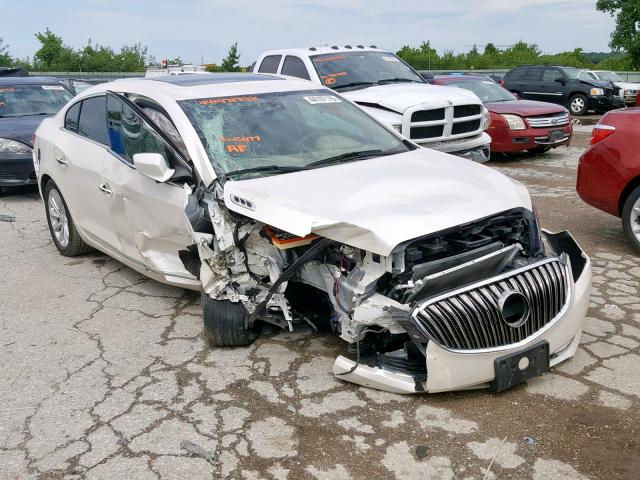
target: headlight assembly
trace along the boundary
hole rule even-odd
[[[10,139],[0,138],[0,153],[25,154],[29,154],[32,152],[32,148],[20,142]]]
[[[511,130],[526,130],[526,125],[522,117],[515,115],[507,114],[503,114],[502,116],[508,124]]]
[[[593,88],[590,90],[590,94],[593,96],[603,96],[604,94],[604,90],[601,88]]]

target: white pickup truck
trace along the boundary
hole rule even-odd
[[[253,73],[270,73],[302,78],[336,90],[381,122],[392,127],[406,137],[419,145],[482,162],[489,160],[491,138],[485,131],[488,127],[488,112],[475,94],[458,88],[429,85],[417,72],[394,54],[374,47],[352,46],[341,47],[317,47],[266,51],[260,55],[253,68]]]

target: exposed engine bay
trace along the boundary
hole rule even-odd
[[[569,283],[564,266],[570,262],[567,256],[546,257],[535,214],[523,208],[517,208],[401,244],[387,257],[312,234],[299,237],[231,211],[225,207],[220,186],[212,190],[201,187],[188,197],[186,210],[197,243],[179,254],[186,268],[201,279],[204,293],[213,299],[241,303],[247,311],[245,328],[252,329],[265,322],[293,331],[298,323],[308,324],[316,331],[326,325],[348,343],[341,368],[334,368],[334,373],[357,383],[369,384],[350,377],[360,365],[408,377],[416,392],[427,377],[426,348],[429,342],[436,341],[442,346],[463,351],[506,345],[534,333],[556,317],[564,306]],[[443,306],[431,305],[433,312],[422,307],[434,299],[468,286],[526,271],[534,266],[542,268],[542,273],[534,271],[519,284],[516,276],[474,304],[455,299]],[[505,322],[511,321],[520,334],[504,331],[484,332],[486,326],[460,325],[463,314],[473,309],[474,321],[482,321],[487,312],[499,308]],[[545,302],[554,295],[559,299],[544,312],[536,310],[535,301]],[[530,317],[540,325],[519,327]],[[538,266],[553,259],[561,266]],[[549,287],[544,292],[534,282]]]

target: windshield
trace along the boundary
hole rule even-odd
[[[606,80],[616,82],[621,82],[622,80],[617,73],[613,72],[609,72],[605,71],[606,72],[597,72],[598,77],[602,80]]]
[[[447,83],[448,86],[454,86],[468,90],[476,94],[483,103],[492,102],[501,102],[517,100],[517,98],[507,90],[492,81],[486,80],[480,81],[463,81]]]
[[[60,85],[2,85],[0,88],[0,117],[13,117],[35,115],[52,115],[58,112],[72,97],[70,93]]]
[[[580,70],[576,68],[569,68],[565,67],[563,70],[569,79],[573,80],[592,81],[593,79],[586,71]]]
[[[272,93],[230,97],[186,100],[178,102],[197,131],[217,173],[227,174],[248,169],[302,169],[312,164],[346,154],[376,151],[368,157],[404,152],[410,150],[401,139],[369,117],[357,107],[324,90]],[[261,175],[268,173],[262,170]],[[246,175],[257,175],[253,172]]]
[[[387,52],[355,51],[349,52],[324,54],[311,56],[313,63],[323,83],[328,87],[338,89],[342,87],[365,87],[372,84],[403,82],[417,82],[424,83],[423,78],[409,67],[396,56]]]

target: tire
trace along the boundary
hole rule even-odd
[[[638,187],[627,197],[622,210],[622,219],[623,229],[628,239],[636,250],[640,251],[640,187]]]
[[[55,245],[61,254],[65,256],[72,257],[85,254],[94,250],[82,240],[73,221],[66,203],[56,184],[51,180],[47,182],[44,191],[44,198],[46,215],[50,233]]]
[[[226,347],[237,347],[249,345],[255,341],[260,333],[254,328],[249,329],[245,327],[245,320],[248,312],[240,302],[234,303],[228,300],[215,300],[202,291],[202,302],[204,326],[204,332],[207,340],[211,346]]]
[[[551,146],[545,145],[541,145],[527,150],[529,153],[536,154],[543,154],[551,150]]]
[[[581,116],[586,114],[588,109],[587,101],[587,97],[583,94],[575,94],[570,98],[568,107],[572,115]]]

